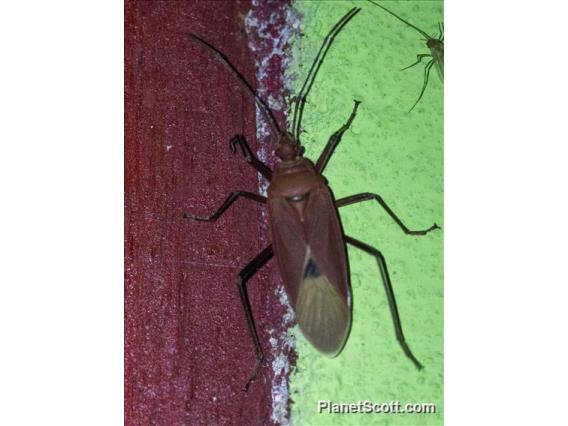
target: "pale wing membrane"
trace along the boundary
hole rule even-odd
[[[308,257],[304,271],[304,277],[299,290],[296,305],[296,319],[304,335],[319,351],[329,356],[335,356],[341,350],[349,328],[350,316],[350,309],[345,298],[342,297],[331,283],[326,275],[322,274],[314,258]]]

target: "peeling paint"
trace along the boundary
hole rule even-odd
[[[281,127],[285,126],[288,113],[286,100],[287,96],[287,87],[291,87],[290,83],[284,80],[284,72],[290,62],[288,51],[290,39],[297,33],[299,26],[299,14],[286,2],[252,0],[252,8],[245,18],[246,31],[249,37],[249,46],[256,59],[256,91],[272,110]],[[295,339],[291,333],[294,317],[293,312],[289,304],[282,284],[279,280],[275,293],[284,310],[281,327],[269,330],[270,356],[272,369],[274,374],[271,387],[272,407],[272,421],[277,424],[289,425],[289,394],[290,354],[294,351]],[[270,165],[274,164],[273,148],[274,136],[261,110],[256,107],[257,130],[256,135],[258,143],[257,155],[260,160]],[[268,183],[259,173],[259,190],[261,194],[266,195]],[[261,214],[266,218],[266,212]]]

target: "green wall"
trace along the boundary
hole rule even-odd
[[[316,160],[330,135],[346,121],[353,107],[353,98],[362,101],[356,119],[324,172],[337,198],[363,192],[378,192],[411,229],[423,229],[435,222],[443,227],[443,84],[433,68],[423,99],[411,113],[407,113],[419,94],[423,80],[423,64],[404,71],[399,70],[414,62],[418,53],[428,53],[425,43],[416,32],[372,4],[361,1],[295,1],[294,6],[302,15],[302,36],[295,39],[290,77],[297,76],[295,87],[297,92],[326,33],[353,5],[364,8],[337,37],[318,75],[304,112],[302,141],[306,149],[306,157]],[[387,261],[407,342],[416,356],[426,367],[419,372],[401,350],[395,336],[386,297],[375,259],[353,247],[348,248],[354,304],[352,331],[344,349],[337,358],[329,359],[318,354],[297,331],[299,357],[296,371],[291,380],[292,411],[291,422],[296,425],[371,424],[408,425],[437,425],[443,422],[443,230],[420,237],[406,236],[375,201],[368,202],[341,208],[341,219],[346,233],[381,250]],[[437,414],[318,414],[317,400],[349,403],[364,400],[380,403],[398,400],[401,404],[420,402],[437,404]],[[432,35],[437,34],[438,22],[443,21],[443,3],[439,1],[392,1],[384,5]]]

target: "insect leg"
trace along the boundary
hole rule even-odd
[[[236,152],[236,146],[239,145],[244,156],[247,162],[259,172],[263,176],[269,181],[271,181],[272,173],[269,167],[261,161],[256,158],[243,135],[236,135],[231,139],[230,144],[230,148],[233,154],[237,153]]]
[[[264,358],[264,353],[260,344],[254,321],[246,287],[246,284],[253,275],[272,258],[273,254],[272,245],[269,245],[258,255],[250,262],[245,267],[237,276],[236,282],[245,313],[250,336],[255,347],[256,359],[255,365],[244,388],[246,392],[250,384],[255,378]]]
[[[354,99],[354,107],[350,116],[347,122],[338,130],[331,136],[326,145],[317,162],[315,168],[320,174],[326,166],[330,158],[345,132],[350,126],[355,118],[358,107],[361,102]]]
[[[432,55],[430,54],[418,54],[417,57],[417,61],[410,65],[406,67],[401,69],[401,71],[408,69],[420,63],[423,58],[426,57],[432,57]]]
[[[336,204],[335,204],[337,208],[356,203],[369,200],[376,200],[386,211],[391,217],[402,229],[407,235],[424,235],[431,231],[435,229],[441,229],[435,222],[430,228],[423,230],[411,230],[405,225],[385,202],[380,195],[372,193],[362,193],[336,200]]]
[[[393,321],[397,339],[405,354],[414,364],[418,369],[422,369],[423,367],[421,363],[414,356],[405,340],[403,333],[395,298],[394,293],[388,272],[385,260],[381,252],[374,248],[360,241],[346,235],[345,236],[345,241],[350,244],[366,252],[374,257],[377,261],[381,274],[389,305]]]
[[[412,107],[408,112],[410,113],[418,103],[422,97],[426,88],[428,81],[430,70],[434,63],[434,59],[433,59],[425,66],[424,73],[424,83],[422,87],[422,89],[418,98],[415,103]]]
[[[220,206],[216,212],[211,215],[207,216],[197,216],[192,214],[186,213],[183,214],[184,219],[192,219],[202,221],[215,221],[227,210],[229,206],[233,203],[240,197],[248,198],[257,202],[265,204],[267,198],[261,195],[245,191],[233,191],[227,198],[224,203]]]

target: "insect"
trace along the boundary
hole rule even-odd
[[[221,51],[194,34],[188,34],[191,40],[207,48],[228,69],[232,72],[257,103],[278,137],[275,152],[279,160],[273,171],[254,155],[243,135],[236,135],[230,141],[230,148],[234,154],[239,146],[247,162],[270,182],[267,197],[247,191],[233,191],[212,215],[202,216],[185,213],[183,217],[208,222],[216,221],[238,198],[245,198],[268,206],[272,243],[251,260],[237,276],[236,282],[246,317],[249,332],[255,348],[256,362],[245,386],[245,391],[256,377],[264,358],[249,300],[246,285],[250,278],[275,255],[286,292],[296,315],[297,323],[308,341],[320,352],[331,357],[336,356],[344,346],[350,328],[352,312],[351,297],[346,250],[346,243],[362,250],[375,257],[381,273],[397,338],[404,352],[417,368],[423,368],[405,341],[392,287],[383,255],[376,249],[343,233],[337,208],[368,200],[376,200],[407,235],[423,235],[439,227],[435,224],[428,229],[415,231],[409,230],[378,194],[363,193],[335,200],[322,173],[336,148],[355,118],[360,102],[356,101],[347,122],[330,137],[316,164],[304,157],[300,139],[301,121],[307,96],[333,40],[344,27],[361,9],[353,8],[339,20],[326,36],[295,102],[291,132],[282,130],[272,112]]]
[[[443,23],[439,23],[439,28],[440,34],[435,38],[429,35],[424,31],[397,15],[385,7],[372,0],[366,0],[384,10],[407,25],[419,32],[421,35],[425,37],[426,45],[430,49],[430,54],[418,54],[416,62],[402,69],[403,70],[409,69],[421,62],[423,58],[430,57],[432,58],[426,65],[424,69],[424,82],[419,97],[409,111],[410,113],[422,98],[428,83],[429,75],[432,66],[435,65],[442,83],[444,79],[444,28]]]

